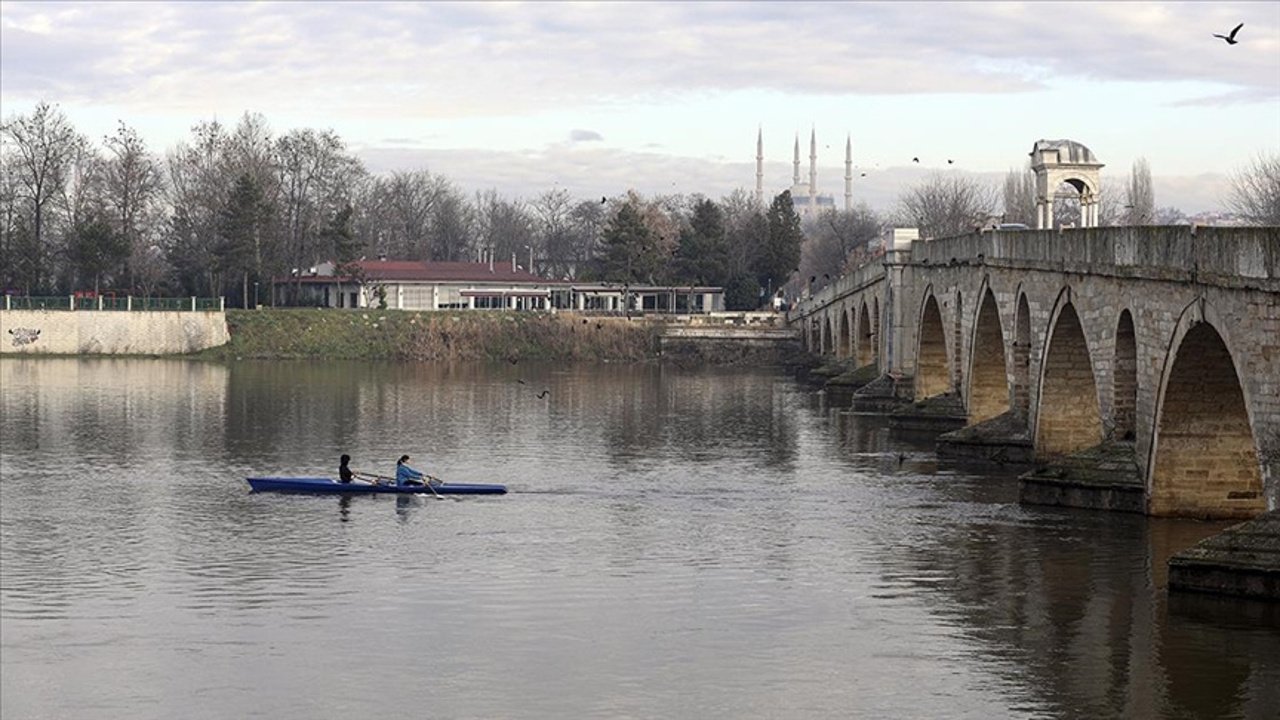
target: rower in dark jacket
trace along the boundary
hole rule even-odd
[[[350,455],[344,454],[340,457],[339,476],[340,483],[352,483],[353,481],[359,484],[379,484],[376,478],[365,473],[354,471],[349,467]]]

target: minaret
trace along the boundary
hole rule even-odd
[[[808,211],[812,213],[816,212],[817,208],[816,201],[816,129],[811,128],[810,167],[808,192],[809,198]]]
[[[794,154],[794,161],[793,186],[798,186],[800,182],[800,153],[799,149],[798,132],[795,139]]]
[[[762,133],[762,128],[758,129],[757,148],[756,189],[756,202],[758,206],[763,207],[763,156]]]
[[[845,178],[845,199],[844,208],[846,212],[851,211],[852,193],[852,156],[851,135],[847,135],[846,158],[845,163],[846,167]]]

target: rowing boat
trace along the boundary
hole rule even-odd
[[[477,484],[445,483],[431,486],[382,484],[376,485],[357,483],[341,483],[330,478],[310,477],[260,477],[246,479],[253,491],[271,491],[317,493],[350,493],[354,494],[381,493],[403,494],[410,493],[432,493],[454,495],[504,494],[508,491],[504,485],[494,484]]]

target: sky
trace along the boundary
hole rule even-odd
[[[159,153],[190,137],[192,125],[213,118],[232,126],[245,111],[264,114],[276,134],[300,127],[335,130],[373,172],[422,168],[447,177],[467,192],[491,189],[525,200],[557,187],[584,199],[635,190],[645,194],[699,193],[716,199],[738,188],[754,190],[757,131],[764,133],[765,189],[770,196],[791,185],[793,142],[801,135],[802,180],[808,180],[808,135],[818,133],[818,188],[843,202],[845,139],[854,142],[854,201],[889,211],[901,190],[932,172],[965,173],[993,181],[1022,166],[1037,139],[1070,139],[1085,143],[1104,164],[1104,182],[1122,182],[1138,157],[1150,163],[1158,203],[1193,213],[1221,208],[1230,175],[1263,153],[1280,153],[1280,2],[1130,3],[545,2],[391,3],[4,2],[0,3],[0,116],[24,114],[41,101],[57,104],[81,132],[98,141],[126,121]],[[1234,46],[1214,37],[1244,22]]]

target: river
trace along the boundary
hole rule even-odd
[[[1167,557],[1224,525],[1019,505],[1014,475],[938,463],[929,437],[895,435],[881,416],[850,413],[848,404],[771,369],[676,369],[655,365],[439,365],[246,361],[224,364],[168,359],[15,359],[0,360],[0,715],[6,718],[825,718],[1274,718],[1280,715],[1280,607],[1256,602],[1166,594]],[[349,498],[250,493],[245,476],[332,474],[343,451],[357,469],[391,474],[396,456],[450,481],[505,483],[510,494],[457,501],[385,496]]]

